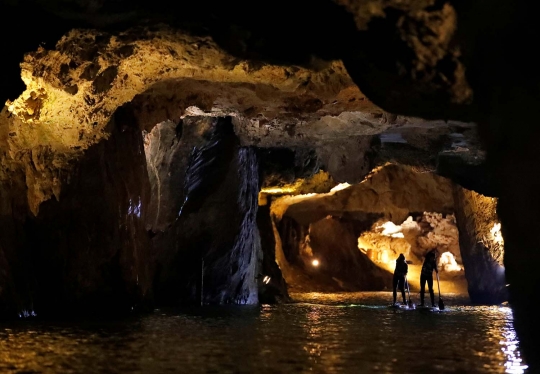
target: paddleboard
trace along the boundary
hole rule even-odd
[[[411,308],[407,305],[403,304],[397,304],[395,305],[390,305],[389,308],[403,310],[413,310],[416,308]]]
[[[421,311],[434,312],[441,312],[441,310],[437,307],[423,306],[417,306],[416,309]]]

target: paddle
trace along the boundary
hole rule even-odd
[[[444,310],[445,308],[444,302],[443,301],[440,295],[440,290],[439,277],[438,272],[436,272],[437,280],[439,295],[439,299],[438,303],[439,307],[439,310]]]
[[[410,296],[410,290],[408,280],[406,276],[405,280],[407,285],[408,298],[409,296],[408,303],[408,307],[412,309],[415,309],[415,305],[412,302]]]

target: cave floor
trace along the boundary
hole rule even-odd
[[[175,309],[156,309],[153,313],[111,321],[78,321],[62,322],[23,320],[0,324],[0,372],[59,372],[162,373],[169,372],[204,373],[253,373],[300,372],[333,373],[383,372],[387,373],[450,372],[484,373],[523,372],[518,342],[513,327],[511,308],[504,306],[472,306],[464,295],[445,294],[446,312],[438,313],[389,309],[391,292],[333,293],[292,293],[293,303],[276,305],[203,307]]]

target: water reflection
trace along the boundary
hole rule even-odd
[[[510,317],[506,325],[503,329],[502,334],[503,339],[500,341],[501,349],[506,358],[506,362],[504,364],[507,373],[518,374],[524,373],[528,366],[523,364],[518,347],[519,342],[512,323],[513,319],[511,308],[504,307],[499,309]]]
[[[198,373],[273,373],[280,372],[319,373],[416,373],[421,372],[524,373],[527,367],[521,359],[510,308],[471,306],[459,298],[445,297],[448,311],[443,313],[395,310],[386,307],[391,293],[362,293],[358,294],[331,294],[294,295],[300,303],[279,306],[203,308],[157,311],[151,315],[120,321],[84,323],[47,323],[35,321],[21,321],[0,326],[0,373],[34,372],[57,373],[158,373],[175,372]]]

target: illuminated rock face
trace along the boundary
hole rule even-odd
[[[390,220],[400,224],[413,212],[436,211],[451,213],[454,209],[451,184],[447,179],[428,173],[414,173],[410,167],[390,165],[376,169],[363,183],[325,194],[285,197],[276,200],[272,205],[272,210],[281,239],[284,256],[294,269],[286,275],[286,280],[297,290],[382,290],[391,288],[391,276],[393,272],[393,258],[388,258],[383,266],[376,266],[368,254],[358,248],[359,237],[370,230],[376,222]],[[322,257],[320,269],[312,269],[310,261],[318,256]],[[301,277],[295,267],[310,277]],[[314,278],[317,282],[310,282],[304,278]],[[417,287],[418,280],[414,279],[414,286]]]
[[[216,123],[216,119],[212,117],[187,117],[178,122],[166,121],[158,124],[149,132],[144,133],[146,164],[151,186],[151,195],[147,218],[147,229],[155,233],[167,230],[176,220],[185,199],[184,182],[191,152],[194,148],[204,146]]]
[[[392,115],[382,110],[367,99],[350,78],[341,60],[325,61],[315,58],[300,66],[286,66],[237,58],[211,37],[191,35],[173,28],[162,26],[137,28],[111,34],[97,30],[71,30],[60,39],[54,48],[40,48],[26,55],[22,64],[22,77],[28,89],[5,107],[0,116],[0,179],[10,186],[1,192],[20,205],[17,212],[23,221],[39,215],[41,205],[54,198],[62,203],[64,193],[70,190],[66,180],[77,177],[77,165],[86,161],[88,151],[118,135],[108,125],[113,117],[122,117],[120,135],[126,131],[124,127],[145,131],[149,149],[146,153],[147,175],[139,175],[143,184],[150,188],[149,197],[137,208],[146,213],[142,219],[150,238],[140,239],[145,251],[152,253],[150,273],[155,275],[156,300],[174,304],[180,300],[194,301],[198,296],[197,270],[199,253],[186,247],[195,246],[205,236],[191,227],[204,218],[200,216],[178,223],[176,217],[185,198],[183,187],[190,149],[204,141],[201,134],[189,134],[189,121],[200,121],[194,128],[204,132],[202,122],[210,123],[218,115],[232,114],[234,129],[238,142],[237,148],[254,146],[271,149],[282,148],[294,153],[293,180],[313,174],[322,166],[336,182],[360,182],[376,163],[385,161],[384,157],[377,159],[381,133],[397,125],[439,127],[440,123]],[[244,222],[244,216],[223,217],[214,211],[212,205],[220,203],[222,196],[206,202],[206,198],[227,179],[227,201],[237,201],[241,178],[228,177],[226,163],[212,167],[222,175],[215,185],[209,186],[188,202],[187,208],[205,215],[217,214],[209,227],[216,227],[224,221],[233,222],[229,230],[217,230],[223,247],[229,246],[238,252],[243,265],[237,275],[209,281],[207,302],[254,302],[255,263],[261,260],[259,255],[244,261],[247,251],[238,243],[250,242],[257,253],[257,239],[243,235],[255,228],[252,208],[232,205],[230,211],[250,215],[249,224]],[[5,259],[4,290],[11,289],[13,259]],[[277,294],[287,297],[284,285],[278,280]],[[7,204],[1,217],[10,222],[10,208]],[[247,286],[237,294],[230,290],[239,284]],[[267,271],[279,278],[279,271],[268,265]],[[215,262],[226,268],[233,258]],[[205,120],[194,120],[196,115],[213,116]],[[189,244],[183,249],[175,245],[179,240]],[[185,287],[177,291],[175,283],[179,279]],[[13,245],[8,239],[3,239],[7,249]],[[238,157],[220,155],[226,161]],[[274,255],[269,251],[263,265]],[[43,230],[39,223],[33,230]],[[138,226],[133,235],[140,236]]]
[[[191,36],[163,25],[159,30],[152,29],[134,29],[114,35],[92,30],[72,30],[59,41],[54,50],[40,49],[25,56],[21,76],[27,87],[25,92],[7,105],[0,117],[2,132],[0,143],[5,145],[10,153],[1,155],[3,164],[16,168],[28,164],[25,160],[12,157],[14,153],[23,151],[36,153],[45,148],[48,153],[46,168],[69,171],[71,161],[80,157],[85,149],[108,137],[107,124],[118,107],[129,102],[136,124],[142,129],[150,130],[157,123],[168,120],[178,122],[189,107],[196,106],[195,115],[202,110],[222,115],[233,114],[241,117],[239,126],[249,133],[251,143],[264,141],[277,146],[283,132],[290,133],[288,143],[301,143],[311,125],[316,129],[314,136],[329,133],[328,127],[348,129],[358,135],[370,135],[389,125],[383,111],[366,99],[349,77],[340,61],[322,62],[317,66],[288,68],[269,64],[253,67],[244,60],[238,60],[219,47],[211,38]],[[37,214],[40,203],[56,193],[59,186],[48,186],[49,174],[33,173],[35,182],[29,185],[29,200],[32,211]]]
[[[494,236],[491,231],[498,222],[496,214],[496,199],[478,194],[473,191],[469,191],[459,187],[455,187],[454,194],[457,207],[457,219],[460,232],[460,244],[462,248],[469,248],[468,252],[463,250],[463,262],[466,267],[466,275],[469,287],[469,295],[472,301],[478,303],[495,304],[508,300],[508,291],[503,260],[504,253],[500,239]]]
[[[453,203],[451,181],[430,173],[414,173],[412,168],[398,165],[390,165],[378,168],[361,183],[348,188],[312,199],[306,199],[291,197],[276,202],[277,210],[282,202],[287,206],[292,203],[284,213],[301,223],[310,223],[335,212],[352,217],[358,216],[362,217],[366,213],[372,213],[398,224],[404,221],[408,216],[410,212],[437,211],[443,213],[451,213],[453,209]]]

